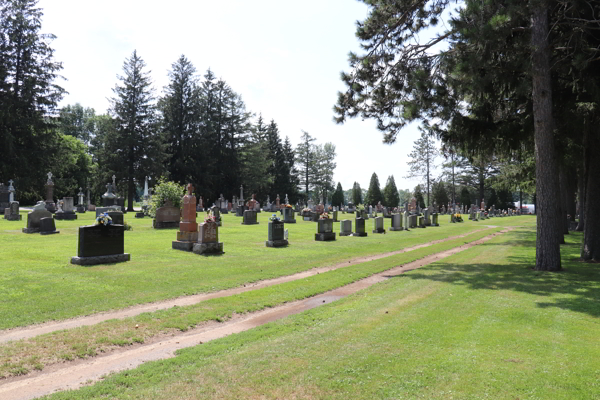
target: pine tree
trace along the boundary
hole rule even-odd
[[[362,190],[359,183],[358,182],[354,182],[352,192],[352,201],[355,206],[357,206],[362,203]]]
[[[273,182],[273,177],[269,175],[268,171],[272,163],[268,155],[269,151],[268,128],[260,114],[247,142],[242,149],[243,159],[243,167],[242,171],[244,186],[247,190],[247,195],[255,194],[259,201],[266,199],[269,189]]]
[[[279,193],[282,201],[289,177],[289,172],[282,145],[278,127],[274,120],[271,121],[267,128],[267,134],[269,153],[269,159],[270,163],[268,173],[273,179],[273,183],[268,191],[272,199],[275,199]]]
[[[444,181],[440,180],[436,181],[432,184],[432,193],[433,199],[437,206],[440,207],[449,203],[449,199],[448,194],[446,190],[446,185]]]
[[[381,192],[379,181],[376,173],[374,172],[371,177],[369,187],[367,194],[365,198],[365,205],[373,205],[373,206],[377,205],[379,201],[383,202],[383,196]]]
[[[130,58],[125,60],[123,67],[124,75],[119,77],[121,85],[117,84],[113,90],[116,96],[111,99],[111,108],[110,112],[116,122],[116,140],[105,144],[112,152],[119,156],[120,163],[116,166],[118,171],[117,178],[124,179],[128,182],[127,196],[129,200],[128,211],[133,211],[135,188],[134,179],[141,183],[147,175],[156,176],[160,174],[165,156],[163,139],[158,130],[156,111],[149,73],[144,71],[145,63],[134,50]]]
[[[421,187],[421,185],[417,185],[414,190],[414,191],[413,195],[416,200],[417,205],[422,208],[425,208],[425,203],[423,193]]]
[[[287,173],[288,171],[288,176],[284,186],[283,193],[289,196],[288,197],[291,205],[298,201],[298,189],[299,183],[298,172],[295,166],[296,158],[295,152],[289,139],[286,135],[283,146],[283,152],[286,168]]]
[[[341,183],[338,182],[337,185],[336,189],[332,196],[331,204],[338,207],[343,206],[345,203],[344,198],[344,194]]]
[[[383,192],[384,204],[389,207],[397,207],[400,203],[400,199],[398,190],[396,186],[394,177],[392,175],[387,178],[386,185]]]
[[[197,159],[202,159],[205,154],[198,154],[196,146],[192,144],[200,134],[200,96],[196,71],[193,64],[182,54],[177,61],[173,63],[168,74],[170,82],[163,90],[164,94],[157,104],[162,116],[162,126],[167,145],[166,150],[168,156],[165,167],[169,174],[170,180],[183,184],[193,181],[193,172],[192,168]]]
[[[34,202],[40,198],[45,180],[45,173],[61,160],[56,159],[52,149],[60,139],[52,129],[52,120],[57,104],[61,99],[65,91],[55,82],[62,67],[61,63],[55,61],[50,43],[55,38],[54,34],[41,34],[41,21],[43,13],[37,6],[38,0],[1,0],[0,5],[0,146],[2,153],[0,160],[0,183],[15,178],[15,185],[19,187],[21,201]]]
[[[469,191],[468,188],[463,186],[460,193],[460,202],[462,206],[466,206],[468,208],[472,204],[471,200],[471,196]]]
[[[300,168],[300,176],[299,174],[300,185],[304,186],[305,190],[304,195],[307,202],[309,198],[311,185],[313,184],[314,158],[314,147],[312,143],[316,140],[306,131],[302,131],[301,141],[296,150],[297,163],[299,164]]]
[[[324,202],[327,203],[328,199],[328,195],[334,188],[333,174],[336,167],[335,158],[336,154],[334,145],[328,142],[323,145],[318,145],[314,146],[314,154],[312,166],[314,187],[317,198],[314,200],[318,200],[322,197]]]
[[[438,154],[438,152],[433,139],[430,135],[426,134],[424,130],[421,130],[421,138],[414,141],[413,150],[409,155],[412,160],[408,162],[409,170],[406,178],[421,178],[426,188],[426,195],[427,205],[431,205],[430,196],[430,185],[432,172],[435,167],[435,160]]]

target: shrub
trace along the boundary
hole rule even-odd
[[[185,185],[180,185],[174,182],[164,180],[164,178],[160,178],[158,183],[155,187],[151,200],[149,214],[153,219],[156,214],[156,210],[164,205],[166,201],[170,200],[174,207],[180,208],[181,206],[182,199],[185,193]]]

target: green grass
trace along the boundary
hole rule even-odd
[[[146,364],[134,370],[112,375],[100,383],[77,391],[52,394],[48,399],[127,399],[236,398],[421,399],[600,399],[600,323],[600,272],[594,264],[579,263],[578,258],[581,235],[573,234],[566,237],[567,244],[561,246],[564,271],[559,273],[542,273],[531,270],[535,260],[535,231],[531,227],[514,231],[431,265],[406,273],[339,301],[244,332],[180,351],[176,358]]]
[[[108,351],[117,346],[126,346],[136,343],[142,343],[160,333],[164,334],[176,331],[183,331],[210,320],[221,322],[227,320],[234,314],[242,314],[280,305],[284,303],[306,298],[343,286],[374,274],[397,266],[415,261],[428,255],[454,248],[465,243],[470,243],[500,230],[501,227],[472,234],[464,238],[456,239],[401,254],[346,267],[298,280],[222,298],[207,300],[192,306],[177,307],[139,315],[121,320],[112,320],[90,326],[50,333],[27,340],[16,341],[0,345],[0,377],[15,375],[14,371],[19,371],[20,376],[41,365],[45,367],[63,359],[69,360],[91,357]]]
[[[153,230],[150,219],[135,219],[133,213],[128,213],[124,218],[134,229],[125,233],[125,251],[131,254],[131,262],[89,267],[70,265],[70,258],[77,254],[78,226],[93,223],[94,213],[79,214],[77,221],[57,221],[58,235],[23,234],[20,229],[26,225],[26,213],[23,212],[23,221],[7,221],[0,218],[0,299],[0,329],[4,329],[78,316],[181,296],[235,287],[248,283],[290,274],[362,256],[397,250],[410,246],[472,231],[486,225],[535,224],[534,217],[498,218],[478,223],[448,224],[446,216],[441,217],[441,227],[414,230],[410,232],[389,232],[385,235],[370,235],[366,238],[341,237],[335,242],[314,242],[316,224],[298,219],[298,223],[286,225],[290,232],[290,247],[274,249],[265,248],[268,212],[259,214],[260,225],[241,226],[241,219],[231,214],[223,215],[224,225],[219,232],[226,254],[219,257],[206,257],[171,249],[171,243],[176,237],[176,230]]]

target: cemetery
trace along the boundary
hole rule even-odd
[[[600,275],[600,179],[600,109],[599,50],[600,8],[589,3],[508,2],[307,2],[302,4],[237,2],[233,10],[218,2],[195,2],[158,8],[144,3],[114,8],[95,2],[81,2],[69,11],[63,2],[6,0],[0,3],[0,215],[0,400],[209,399],[599,399]],[[307,21],[325,30],[304,29]],[[200,24],[184,20],[205,16]]]

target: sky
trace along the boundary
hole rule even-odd
[[[348,56],[349,51],[360,52],[359,43],[355,36],[356,20],[365,20],[369,9],[361,2],[349,0],[306,0],[299,2],[264,0],[183,1],[127,0],[82,1],[78,0],[40,0],[38,6],[43,9],[42,32],[57,35],[51,46],[55,49],[55,59],[63,63],[62,74],[67,80],[59,82],[68,92],[59,106],[78,103],[94,108],[97,114],[105,113],[125,60],[136,50],[151,72],[156,95],[160,95],[168,82],[167,72],[182,53],[194,64],[200,76],[210,69],[242,96],[248,110],[278,124],[282,139],[288,135],[294,147],[298,144],[303,129],[315,137],[317,144],[334,143],[337,153],[334,179],[347,191],[356,181],[366,190],[373,172],[377,173],[381,189],[385,186],[388,175],[393,175],[398,189],[413,189],[420,179],[407,179],[407,163],[413,142],[419,138],[418,124],[411,124],[401,131],[395,145],[382,144],[382,133],[377,131],[375,121],[355,118],[340,126],[333,121],[333,107],[337,99],[337,93],[346,89],[340,78],[340,71],[349,71]]]

